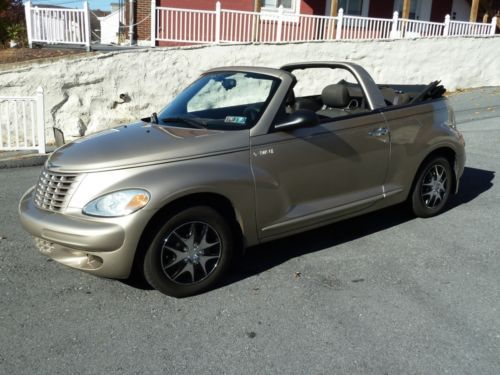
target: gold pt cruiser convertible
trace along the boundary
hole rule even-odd
[[[206,291],[220,281],[237,255],[244,248],[406,201],[417,217],[430,217],[442,211],[450,195],[457,192],[465,161],[464,141],[455,124],[454,114],[443,94],[446,90],[436,81],[426,85],[377,85],[363,67],[347,62],[309,62],[286,65],[279,69],[252,67],[226,67],[209,70],[177,96],[163,110],[135,123],[119,126],[70,143],[56,150],[46,162],[37,184],[22,197],[19,208],[22,226],[33,235],[40,252],[63,264],[96,275],[113,278],[126,278],[140,271],[151,286],[168,295],[182,297]],[[302,95],[297,89],[301,86],[318,91]],[[339,73],[348,76],[339,81]]]

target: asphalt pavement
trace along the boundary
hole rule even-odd
[[[36,182],[40,167],[0,169],[0,374],[268,374],[500,374],[500,189],[495,176],[500,167],[500,87],[453,95],[450,99],[456,108],[459,125],[466,139],[468,160],[459,195],[453,198],[446,213],[430,219],[416,219],[398,206],[250,249],[239,267],[222,287],[199,296],[183,299],[169,298],[155,291],[118,281],[99,278],[67,268],[39,254],[29,236],[21,229],[17,216],[17,204],[23,192]]]

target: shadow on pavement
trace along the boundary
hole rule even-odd
[[[409,221],[415,218],[405,204],[395,206],[333,224],[250,248],[235,269],[222,286],[239,281],[270,269],[293,258],[318,251],[341,244],[346,243]],[[466,167],[461,182],[459,193],[451,198],[447,210],[451,209],[471,201],[492,187],[495,172],[474,168]]]
[[[493,181],[495,177],[495,171],[490,171],[469,167],[465,167],[463,175],[460,181],[459,193],[451,198],[447,206],[446,211],[454,208],[462,204],[468,203],[484,192],[490,189],[493,185]]]
[[[376,232],[384,230],[411,220],[415,218],[405,204],[395,206],[319,228],[250,248],[246,252],[237,265],[219,287],[225,286],[263,272],[294,258],[358,239]],[[466,167],[461,182],[459,193],[451,198],[447,208],[449,210],[471,201],[492,187],[495,172]],[[133,275],[130,279],[121,281],[134,288],[148,290],[153,289],[138,275]]]

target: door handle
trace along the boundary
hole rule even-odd
[[[386,135],[389,133],[389,129],[385,127],[382,127],[375,130],[369,131],[368,134],[369,136],[378,137]]]

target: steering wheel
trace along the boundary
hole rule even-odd
[[[259,108],[257,108],[253,106],[249,106],[244,109],[243,114],[246,118],[246,125],[254,125],[257,120],[259,116],[260,112]]]

